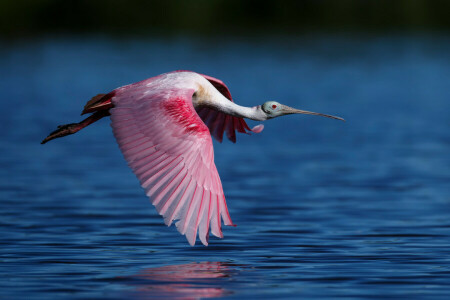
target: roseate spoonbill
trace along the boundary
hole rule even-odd
[[[221,219],[227,225],[234,226],[229,215],[220,179],[215,165],[211,135],[221,142],[224,132],[232,142],[236,141],[236,131],[241,133],[262,132],[263,124],[250,129],[243,118],[262,121],[289,114],[308,114],[343,120],[339,117],[301,110],[292,108],[274,101],[269,101],[254,107],[243,107],[234,103],[229,90],[223,82],[212,77],[188,71],[177,71],[167,73],[132,84],[120,87],[107,94],[100,94],[92,98],[85,106],[81,114],[94,113],[81,122],[60,126],[41,142],[43,144],[53,139],[75,133],[105,116],[110,116],[114,135],[127,162],[139,180],[160,215],[164,217],[165,224],[169,226],[177,219],[176,226],[181,234],[185,235],[190,244],[194,246],[198,230],[200,241],[207,246],[210,228],[213,235],[222,238]]]

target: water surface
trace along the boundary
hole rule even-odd
[[[0,299],[41,299],[58,298],[79,299],[214,298],[369,298],[448,299],[450,292],[450,137],[449,132],[450,100],[450,40],[446,37],[399,36],[363,38],[325,37],[249,42],[224,40],[212,41],[182,39],[141,41],[125,40],[57,38],[5,43],[0,48],[1,129],[0,136],[0,230],[1,238]],[[121,155],[105,119],[77,134],[42,146],[38,143],[57,125],[80,120],[79,113],[90,96],[174,69],[194,70],[225,80],[238,104],[251,106],[274,100],[303,109],[338,115],[347,119],[347,123],[311,116],[292,116],[268,121],[262,134],[238,137],[238,143],[215,144],[215,159],[223,184],[231,216],[237,228],[225,227],[223,240],[211,237],[209,246],[191,246],[173,227],[167,228],[149,202]]]

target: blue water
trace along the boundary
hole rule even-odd
[[[49,38],[0,43],[1,130],[0,135],[0,299],[133,299],[164,298],[193,299],[214,297],[241,298],[448,299],[450,294],[450,38],[446,36],[396,36],[385,37],[312,37],[272,38],[268,40],[208,40],[181,38],[165,40],[113,40],[101,37]],[[343,116],[347,122],[309,116],[289,116],[269,121],[261,135],[238,135],[238,143],[215,144],[215,159],[223,184],[231,216],[237,228],[226,227],[223,240],[211,237],[209,246],[191,246],[173,227],[167,228],[157,214],[124,161],[113,137],[107,120],[103,120],[75,135],[43,145],[38,144],[56,125],[79,121],[82,107],[91,96],[120,86],[175,69],[195,70],[225,80],[238,104],[253,106],[272,99],[298,108]]]

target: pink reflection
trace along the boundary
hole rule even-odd
[[[199,263],[193,263],[178,265],[173,265],[155,268],[151,268],[145,269],[131,277],[138,280],[136,297],[144,299],[149,298],[153,299],[166,297],[172,299],[196,299],[220,297],[229,293],[224,288],[216,286],[222,283],[210,279],[230,277],[230,268],[223,263],[219,262],[201,262]]]

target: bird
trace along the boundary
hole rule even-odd
[[[229,214],[220,178],[214,162],[214,157],[212,137],[222,143],[224,132],[231,142],[236,143],[236,133],[260,133],[265,127],[261,124],[250,128],[244,119],[263,121],[290,114],[301,114],[316,115],[339,120],[345,120],[340,117],[292,108],[274,101],[268,101],[253,107],[240,106],[233,101],[228,87],[220,80],[210,76],[190,71],[179,70],[170,72],[117,88],[107,94],[98,94],[85,104],[82,114],[92,114],[81,122],[61,125],[47,136],[41,143],[72,134],[109,115],[114,136],[125,159],[158,212],[164,219],[165,225],[170,226],[174,222],[178,231],[187,238],[190,245],[194,246],[198,236],[203,245],[208,246],[210,234],[223,239],[222,224],[235,227]]]

